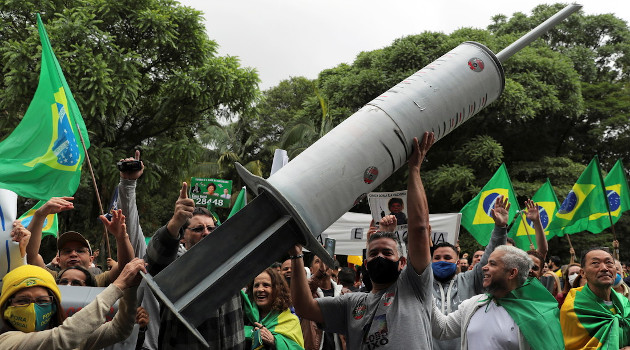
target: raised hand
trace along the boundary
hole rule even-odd
[[[37,209],[35,215],[45,216],[58,213],[65,211],[74,209],[74,204],[70,201],[74,200],[74,197],[53,197],[44,204],[44,205]]]
[[[395,215],[385,215],[387,216],[383,217],[379,223],[380,231],[383,232],[395,232],[396,230],[397,223],[397,219]]]
[[[24,227],[18,219],[13,222],[13,228],[10,234],[11,237],[14,242],[18,242],[21,255],[23,258],[26,254],[26,248],[30,240],[31,236],[31,232]]]
[[[103,214],[99,217],[109,232],[113,234],[117,239],[124,238],[127,233],[126,228],[125,217],[122,213],[121,209],[112,211],[112,218],[110,222]]]
[[[526,208],[526,218],[533,222],[535,224],[539,221],[540,217],[538,204],[533,202],[530,198],[525,202]]]
[[[183,182],[180,194],[175,204],[175,208],[173,216],[169,222],[167,228],[170,234],[174,237],[178,236],[180,228],[185,224],[188,219],[192,218],[194,209],[195,209],[195,204],[193,199],[188,198],[188,186],[186,182]]]
[[[122,271],[113,283],[115,285],[122,290],[124,290],[130,287],[137,286],[140,282],[142,278],[138,272],[142,271],[146,273],[146,269],[144,260],[138,258],[134,258],[133,260],[126,264]]]
[[[495,222],[495,225],[501,227],[506,227],[508,222],[509,210],[510,204],[507,198],[501,195],[495,200],[495,204],[493,209],[491,209],[491,215]]]
[[[422,139],[422,142],[419,142],[417,138],[413,138],[413,151],[409,159],[409,167],[420,167],[428,151],[431,147],[435,141],[435,137],[433,132],[425,132]]]
[[[128,172],[120,172],[120,177],[124,179],[135,180],[137,179],[143,174],[144,168],[143,162],[140,162],[141,165],[141,169],[136,171]],[[140,160],[140,151],[136,149],[135,153],[135,157],[131,157],[123,159],[121,159],[121,161],[125,161]]]

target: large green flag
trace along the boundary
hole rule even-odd
[[[611,218],[613,224],[616,223],[624,212],[630,209],[630,193],[622,162],[618,160],[608,174],[604,180],[607,198],[610,211],[610,217],[608,211],[595,213],[588,216],[591,223],[588,230],[594,233],[597,233],[611,226]]]
[[[480,193],[462,208],[461,212],[462,214],[461,225],[468,230],[479,243],[484,246],[488,244],[495,224],[491,216],[491,211],[494,207],[495,201],[501,195],[508,198],[510,203],[508,224],[511,222],[517,211],[516,195],[515,195],[505,164],[502,164],[498,170],[483,188]]]
[[[228,216],[228,219],[234,215],[240,210],[247,205],[246,187],[244,185],[239,193],[237,198]]]
[[[556,235],[549,232],[548,228],[559,206],[557,198],[548,178],[547,180],[534,195],[532,199],[538,206],[542,226],[547,240]],[[535,237],[535,231],[533,222],[527,219],[525,213],[521,213],[509,233],[509,237],[514,239],[517,247],[526,251],[530,249],[530,243],[527,234],[529,234],[533,244],[537,250],[537,245]]]
[[[607,212],[607,206],[604,197],[604,192],[601,180],[598,158],[595,156],[581,175],[563,202],[549,226],[549,231],[554,233],[558,236],[562,236],[565,234],[571,234],[588,230],[594,233],[599,233],[595,224],[596,221],[590,221],[589,216],[593,213],[600,213]]]
[[[57,238],[58,234],[58,227],[57,214],[49,214],[44,221],[42,229],[42,239],[47,236],[51,235]],[[39,201],[35,206],[26,212],[18,218],[21,222],[24,227],[28,227],[31,221],[36,210],[46,203],[46,201]]]
[[[11,190],[22,196],[46,200],[54,196],[70,196],[75,193],[80,181],[80,172],[85,155],[79,139],[78,129],[80,129],[87,147],[89,147],[89,141],[83,120],[56,58],[53,52],[40,16],[37,15],[38,28],[42,46],[42,57],[39,83],[34,96],[21,122],[16,128],[0,145],[0,187]]]

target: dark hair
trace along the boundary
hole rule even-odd
[[[267,268],[261,273],[266,273],[270,276],[272,288],[272,310],[278,311],[280,313],[289,308],[291,304],[290,290],[286,281],[275,269],[271,268]],[[247,287],[247,293],[251,301],[255,300],[253,292],[253,280]]]
[[[342,267],[338,274],[338,279],[339,283],[345,287],[352,287],[354,283],[355,277],[355,272],[352,268],[348,267]]]
[[[433,253],[439,248],[446,247],[451,249],[454,251],[455,255],[456,258],[459,259],[459,257],[455,246],[447,242],[442,242],[435,245],[431,248],[431,254],[433,257]]]
[[[514,246],[516,246],[515,240],[512,238],[508,237],[507,239],[507,243],[509,243]]]
[[[584,268],[586,263],[586,255],[590,252],[597,250],[600,250],[605,252],[611,255],[612,258],[612,254],[610,252],[608,247],[591,247],[582,253],[581,258],[580,264],[581,268]]]
[[[388,209],[391,208],[392,205],[397,203],[404,207],[404,203],[402,199],[397,197],[392,197],[388,202]]]
[[[217,221],[213,214],[208,210],[206,208],[200,207],[195,207],[192,214],[193,218],[195,216],[201,215],[211,217],[215,225],[217,225]],[[188,218],[182,227],[185,230],[190,224],[190,220]]]
[[[206,190],[207,189],[212,186],[212,188],[213,186],[216,191],[217,187],[213,182],[212,182],[211,182],[206,186]]]
[[[570,267],[575,266],[581,267],[581,265],[577,263],[572,263],[567,266],[566,273],[563,274],[562,277],[564,283],[563,286],[563,292],[569,293],[567,292],[572,288],[575,286],[571,286],[568,279],[569,278],[569,274],[568,272]],[[577,280],[578,281],[576,276],[576,280],[574,280],[574,284]],[[580,277],[579,273],[578,272],[578,277]]]
[[[283,263],[277,262],[275,262],[269,267],[274,268],[281,268],[282,264]]]
[[[561,261],[560,257],[558,256],[551,256],[549,259],[550,263],[551,261],[555,266],[560,267]]]
[[[542,254],[536,250],[529,250],[528,249],[527,254],[532,256],[538,258],[539,261],[541,265],[539,267],[538,265],[538,269],[537,273],[542,276],[542,270],[544,266],[544,258]]]
[[[375,240],[383,238],[388,238],[394,240],[396,244],[399,257],[403,257],[402,245],[400,241],[399,236],[394,232],[376,232],[372,234],[368,240],[368,245]],[[369,257],[369,253],[368,251],[368,255]]]
[[[78,266],[71,266],[64,269],[60,271],[57,275],[55,283],[59,284],[60,281],[63,275],[66,271],[74,269],[77,270],[81,271],[85,276],[85,280],[86,286],[93,287],[97,287],[97,283],[93,274],[91,273],[86,269],[82,267],[77,265]]]

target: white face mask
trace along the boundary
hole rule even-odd
[[[569,275],[568,279],[570,286],[574,287],[573,286],[573,284],[579,274],[578,273],[574,273],[574,274]]]

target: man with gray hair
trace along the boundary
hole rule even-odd
[[[489,257],[488,262],[483,268],[483,286],[487,292],[473,297],[463,302],[456,311],[445,316],[434,305],[433,309],[432,332],[435,339],[448,339],[461,337],[461,349],[564,349],[563,338],[558,317],[559,313],[556,300],[536,278],[527,278],[533,262],[524,251],[511,246],[503,245],[496,248]]]

